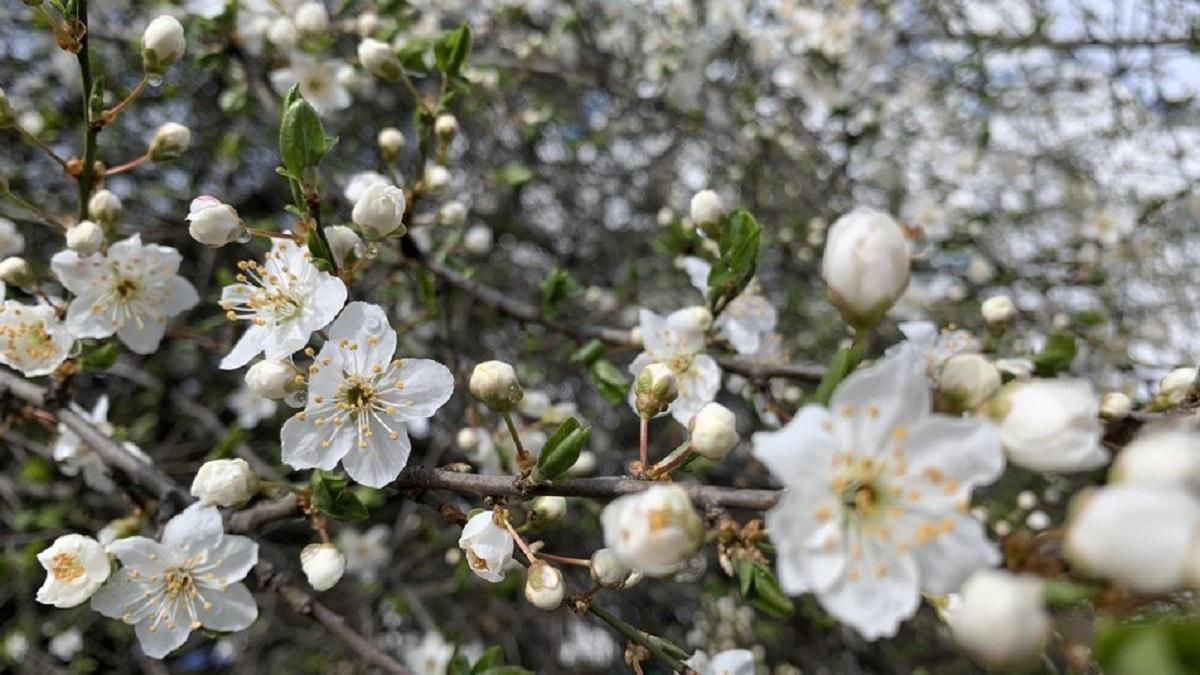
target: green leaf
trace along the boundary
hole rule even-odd
[[[594,363],[602,357],[604,353],[604,345],[599,339],[592,339],[575,352],[570,358],[571,362],[578,363],[588,366]]]
[[[312,500],[313,504],[319,512],[333,519],[353,521],[366,519],[368,515],[367,509],[350,488],[348,478],[322,471],[315,471],[313,475],[313,485]]]
[[[1147,622],[1116,624],[1102,627],[1097,636],[1094,647],[1094,655],[1103,672],[1109,675],[1141,675],[1148,672],[1157,675],[1179,675],[1200,672],[1200,619],[1192,617],[1181,620],[1171,615]]]
[[[735,572],[737,576],[739,584],[739,592],[744,597],[748,596],[752,588],[754,580],[753,572],[755,564],[752,560],[745,556],[738,556],[735,563]]]
[[[792,601],[781,589],[778,582],[769,569],[745,555],[738,555],[734,562],[740,595],[763,612],[779,618],[790,616],[794,610]]]
[[[85,346],[79,362],[85,369],[103,371],[113,366],[118,358],[120,350],[114,341]]]
[[[309,231],[306,238],[306,243],[309,250],[312,255],[312,262],[317,268],[327,272],[333,272],[336,268],[332,253],[326,245],[324,238],[319,235],[315,228]]]
[[[332,145],[331,139],[326,136],[323,125],[317,112],[298,92],[298,88],[294,87],[285,100],[292,100],[284,110],[281,121],[279,143],[280,156],[287,171],[293,176],[303,180],[309,169],[315,169]]]
[[[469,56],[472,45],[472,36],[469,26],[464,23],[457,29],[443,34],[434,45],[435,62],[437,69],[448,77],[452,78],[459,75]]]
[[[1036,375],[1044,377],[1050,377],[1067,370],[1077,354],[1076,340],[1072,335],[1064,333],[1054,333],[1048,337],[1040,353],[1035,356],[1034,361]]]
[[[620,405],[625,401],[630,384],[630,380],[614,365],[606,359],[598,359],[591,364],[589,371],[593,383],[601,394],[610,404],[615,406]]]
[[[505,165],[498,169],[494,174],[497,180],[509,186],[518,187],[532,180],[535,176],[534,172],[528,167],[522,164],[513,162]]]
[[[494,667],[499,666],[504,664],[504,655],[502,647],[498,645],[493,645],[484,651],[480,658],[476,661],[471,670],[472,674],[477,674]]]
[[[756,271],[761,240],[761,227],[750,213],[738,208],[723,219],[719,244],[719,258],[712,266],[708,280],[708,293],[710,304],[715,311],[722,308],[739,295],[750,282]]]
[[[397,56],[404,70],[423,72],[428,70],[425,60],[425,54],[429,51],[430,43],[426,40],[414,40],[403,47],[397,52]]]
[[[834,356],[820,382],[814,397],[815,401],[821,405],[827,406],[835,389],[841,381],[853,371],[861,359],[861,352],[852,346],[840,349]]]
[[[470,664],[466,656],[460,653],[455,653],[447,669],[447,675],[472,675]]]
[[[567,471],[578,459],[582,448],[586,443],[590,435],[590,427],[583,426],[572,416],[563,421],[546,442],[538,455],[537,462],[532,478],[536,482],[555,479]]]
[[[503,665],[487,669],[474,674],[477,675],[533,675],[533,671],[518,666],[508,665]]]
[[[562,303],[580,294],[582,290],[566,269],[556,268],[547,274],[540,285],[542,293],[541,309],[543,314],[550,319],[558,315]]]

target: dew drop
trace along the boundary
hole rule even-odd
[[[253,235],[247,230],[243,228],[240,232],[235,238],[235,242],[244,244],[249,242],[253,239]]]
[[[300,388],[287,394],[283,400],[289,406],[293,408],[305,408],[307,397],[307,387],[300,387]]]
[[[151,87],[159,87],[163,82],[162,76],[158,75],[149,75],[147,78],[147,84]]]

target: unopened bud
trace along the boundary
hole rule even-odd
[[[456,200],[451,200],[440,207],[437,213],[437,220],[439,224],[449,227],[460,227],[464,225],[467,219],[468,213],[467,207],[460,201]]]
[[[1122,392],[1115,391],[1104,394],[1101,399],[1100,408],[1100,415],[1106,419],[1113,420],[1119,420],[1125,418],[1132,412],[1133,406],[1133,402],[1131,398]]]
[[[724,458],[740,442],[736,427],[736,418],[733,412],[719,403],[711,402],[702,407],[689,423],[689,445],[697,454],[714,461]]]
[[[366,251],[361,238],[352,228],[342,225],[335,225],[324,228],[329,247],[335,261],[339,267],[349,265]]]
[[[1001,388],[1001,377],[998,369],[986,358],[977,354],[958,354],[947,360],[940,371],[938,392],[941,404],[953,411],[973,410],[989,400]]]
[[[237,458],[224,460],[214,460],[206,462],[200,467],[191,486],[191,494],[206,504],[230,507],[243,505],[258,493],[260,485],[259,478],[244,459]]]
[[[149,158],[153,161],[163,161],[178,158],[189,148],[191,139],[191,133],[189,127],[173,122],[169,122],[160,126],[157,130],[149,148]]]
[[[451,181],[451,175],[449,170],[445,167],[439,165],[435,165],[428,168],[426,172],[425,179],[426,186],[430,192],[438,192],[445,189]]]
[[[327,590],[337,584],[344,572],[346,563],[345,557],[335,545],[330,543],[307,545],[300,554],[302,568],[309,583],[315,590],[322,591]]]
[[[377,143],[381,153],[385,161],[393,161],[398,158],[406,145],[406,141],[405,137],[401,131],[393,127],[388,127],[381,130],[377,137]]]
[[[245,383],[248,388],[257,395],[264,398],[276,400],[285,398],[288,394],[296,388],[296,369],[288,363],[264,359],[257,362],[248,369],[245,378]]]
[[[643,368],[639,373],[635,383],[635,407],[641,417],[649,419],[666,412],[672,403],[678,396],[678,388],[677,381],[673,372],[667,365],[660,363],[651,363]]]
[[[560,520],[565,516],[567,509],[567,503],[565,498],[560,496],[542,496],[534,499],[531,505],[533,514],[538,524],[549,524]]]
[[[479,256],[486,255],[491,249],[493,245],[493,233],[490,227],[483,225],[476,225],[467,229],[463,237],[463,245],[467,252],[473,255]]]
[[[444,113],[437,116],[434,126],[435,132],[438,138],[444,142],[450,141],[457,135],[459,127],[457,119],[454,115],[448,113]]]
[[[329,31],[329,15],[323,3],[316,1],[311,1],[303,4],[294,12],[293,19],[298,31],[305,36],[318,36]]]
[[[986,299],[981,306],[981,314],[985,323],[992,332],[1002,333],[1016,316],[1016,308],[1010,297],[1006,295],[999,295]]]
[[[357,50],[358,57],[364,68],[372,74],[386,80],[395,80],[399,78],[401,73],[401,65],[390,45],[382,41],[371,38],[367,38],[361,41]]]
[[[146,28],[143,34],[142,41],[143,66],[146,73],[152,75],[161,75],[184,54],[186,43],[183,27],[177,19],[168,15],[163,15],[154,19]]]
[[[469,382],[469,391],[493,411],[499,413],[509,413],[523,397],[523,391],[513,367],[509,363],[493,360],[478,364],[474,369]]]
[[[690,201],[690,217],[695,225],[700,226],[716,223],[725,215],[725,207],[720,197],[715,191],[706,189],[696,193]]]
[[[33,278],[32,273],[26,260],[17,256],[12,256],[0,261],[0,280],[7,284],[19,287],[26,287],[32,284]]]
[[[69,228],[65,235],[67,248],[83,256],[88,256],[98,252],[103,246],[105,239],[103,229],[93,221],[84,220]]]
[[[240,217],[234,208],[211,196],[205,195],[196,198],[190,203],[189,214],[186,219],[189,223],[189,234],[197,241],[210,247],[219,247],[235,241],[245,233]]]
[[[630,575],[631,570],[623,564],[612,550],[607,548],[601,548],[594,552],[589,563],[589,569],[592,579],[603,587],[613,589],[619,589],[625,586]]]
[[[88,203],[88,213],[91,219],[103,225],[112,225],[122,213],[122,203],[119,197],[109,190],[103,189],[93,194]]]
[[[528,568],[525,589],[525,597],[534,606],[547,611],[557,609],[562,601],[565,590],[563,576],[559,569],[541,561],[536,561]]]
[[[1198,369],[1193,367],[1182,367],[1172,371],[1160,380],[1158,393],[1155,399],[1156,406],[1162,408],[1180,405],[1189,396],[1194,392],[1198,373]]]

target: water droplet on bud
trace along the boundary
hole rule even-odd
[[[307,387],[300,387],[299,389],[287,393],[283,400],[289,406],[293,408],[305,408],[307,397]]]
[[[240,233],[236,236],[235,241],[238,243],[244,244],[252,241],[253,237],[252,233],[245,229],[242,229]]]
[[[149,75],[147,78],[147,84],[151,87],[159,87],[163,83],[163,79],[161,75]]]

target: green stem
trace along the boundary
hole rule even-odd
[[[518,457],[518,464],[522,475],[527,475],[534,465],[531,457],[521,442],[520,437],[515,425],[512,420],[511,414],[506,412],[503,416],[506,426],[514,442]]]
[[[76,9],[76,19],[84,26],[80,40],[80,49],[77,56],[81,72],[84,133],[82,165],[78,181],[79,207],[78,212],[80,221],[88,218],[88,206],[94,182],[94,167],[97,151],[97,137],[101,127],[93,121],[91,113],[91,99],[93,80],[90,62],[90,52],[88,31],[88,0],[77,0]]]
[[[592,614],[603,621],[627,639],[645,648],[653,655],[674,671],[683,675],[697,675],[695,670],[684,664],[681,658],[687,658],[687,653],[669,641],[642,631],[623,621],[602,608],[592,605],[587,609]]]
[[[65,232],[66,228],[51,217],[50,214],[32,202],[21,197],[10,191],[0,194],[0,197],[5,197],[22,208],[36,215],[39,219],[52,228],[61,233]]]
[[[64,170],[67,169],[67,161],[62,158],[37,136],[26,129],[18,123],[15,128],[23,138],[27,140],[30,144],[44,152],[47,156],[60,165]]]
[[[648,469],[647,475],[650,479],[655,480],[664,475],[669,475],[674,471],[684,465],[694,457],[694,452],[688,443],[686,442],[665,458]]]

